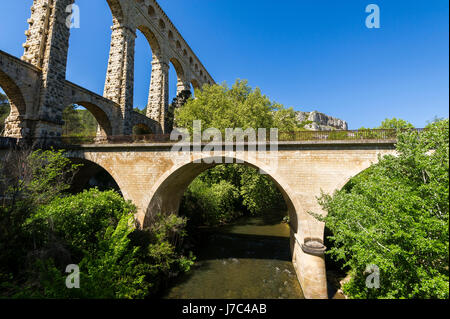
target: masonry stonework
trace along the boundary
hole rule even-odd
[[[278,151],[260,154],[253,151],[236,152],[223,149],[220,154],[207,152],[192,151],[188,153],[172,152],[172,145],[164,144],[110,145],[84,146],[70,150],[67,156],[95,163],[104,168],[114,179],[119,186],[125,198],[130,200],[139,208],[136,218],[140,225],[145,226],[152,222],[152,217],[158,213],[177,213],[181,199],[188,185],[202,172],[221,163],[211,163],[210,159],[233,160],[260,169],[268,174],[279,188],[288,206],[291,230],[291,250],[294,267],[306,298],[327,298],[327,286],[324,251],[319,249],[315,253],[305,247],[310,241],[323,245],[324,231],[324,224],[312,217],[309,213],[325,214],[316,199],[322,192],[331,193],[342,188],[351,178],[378,161],[379,156],[395,153],[394,141],[372,142],[362,140],[350,143],[344,141],[326,142],[298,142],[280,143]]]
[[[113,16],[113,25],[111,33],[111,45],[103,96],[99,95],[66,80],[66,69],[70,31],[66,25],[67,14],[66,9],[74,0],[33,0],[22,60],[0,50],[0,84],[10,100],[11,113],[6,122],[6,136],[38,140],[43,138],[60,136],[62,132],[62,111],[67,105],[76,104],[86,107],[99,122],[98,137],[130,134],[134,126],[145,126],[155,133],[168,133],[168,86],[169,68],[174,66],[178,78],[177,93],[189,93],[190,85],[197,89],[206,84],[214,84],[213,79],[155,0],[107,0]],[[323,243],[324,225],[312,218],[309,212],[324,214],[316,199],[322,190],[328,194],[343,187],[350,178],[379,160],[377,156],[394,152],[394,142],[340,141],[308,143],[296,142],[284,145],[280,144],[279,151],[261,155],[248,151],[239,153],[222,150],[218,158],[240,160],[246,165],[258,168],[267,173],[279,187],[288,206],[291,224],[291,244],[292,260],[306,298],[327,298],[326,274],[323,250],[309,248],[308,243]],[[210,159],[218,155],[194,152],[181,156],[171,151],[171,145],[166,144],[140,145],[106,145],[82,146],[69,149],[69,157],[95,163],[108,171],[118,184],[125,198],[132,201],[138,208],[136,219],[143,226],[151,222],[153,215],[159,212],[177,212],[181,198],[186,188],[198,174],[216,165],[202,161],[198,165],[195,160]],[[143,33],[148,41],[153,53],[151,86],[149,92],[147,116],[133,112],[134,48],[137,30]]]
[[[99,99],[97,94],[70,84],[66,79],[66,69],[69,46],[70,30],[66,24],[70,14],[67,10],[68,6],[77,2],[73,0],[34,0],[28,21],[29,27],[25,33],[27,37],[24,46],[24,52],[21,61],[0,50],[0,85],[8,96],[11,106],[11,113],[6,122],[4,135],[11,137],[30,137],[36,139],[61,136],[63,123],[62,112],[70,103],[76,103],[84,106],[93,113],[99,123],[98,135],[130,135],[134,126],[145,125],[154,133],[170,133],[169,106],[169,68],[173,67],[177,74],[177,93],[190,89],[191,82],[195,87],[214,83],[214,81],[187,43],[155,0],[106,0],[113,16],[109,57],[103,95],[103,99]],[[135,40],[139,30],[146,37],[152,50],[152,77],[147,108],[147,118],[134,114],[133,104]],[[73,97],[85,96],[86,100],[73,100]],[[99,101],[100,105],[91,104],[94,100]]]

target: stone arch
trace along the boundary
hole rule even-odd
[[[160,29],[164,30],[166,26],[164,21],[162,20],[164,19],[160,19],[158,23],[158,24],[160,28]]]
[[[369,168],[378,163],[378,158],[375,162],[371,161],[366,161],[362,162],[362,166],[355,168],[353,172],[349,172],[351,173],[343,179],[338,181],[338,183],[335,188],[336,190],[340,190],[346,186],[350,181],[353,178],[363,173],[369,169]]]
[[[192,87],[193,85],[194,90],[198,90],[201,89],[201,85],[200,84],[196,79],[192,79],[191,81]]]
[[[149,5],[148,8],[147,12],[150,17],[153,18],[156,16],[156,12],[153,6]]]
[[[90,179],[94,178],[100,174],[107,177],[111,180],[110,184],[111,188],[117,191],[122,195],[121,189],[112,173],[100,164],[90,160],[83,157],[77,157],[69,154],[68,158],[75,164],[81,164],[83,165],[79,168],[74,177],[73,182],[69,190],[70,192],[75,193],[79,193],[88,186]],[[99,190],[104,190],[103,188]]]
[[[173,66],[175,70],[177,79],[176,88],[176,94],[171,93],[169,94],[175,98],[179,97],[182,92],[185,91],[191,91],[190,85],[188,81],[186,79],[184,68],[181,62],[176,58],[172,58],[171,57],[170,62]],[[171,89],[168,90],[171,92]]]
[[[94,103],[81,100],[81,101],[76,100],[72,103],[66,104],[66,107],[73,104],[77,105],[82,106],[88,110],[92,114],[96,120],[98,124],[97,135],[99,137],[105,137],[113,135],[113,130],[112,126],[111,121],[106,112],[102,110],[102,108],[94,104]]]
[[[184,69],[180,61],[176,58],[171,58],[170,61],[174,67],[176,71],[179,83],[180,81],[184,81],[184,78],[185,74]]]
[[[137,29],[142,32],[142,33],[146,38],[150,46],[152,53],[154,61],[158,60],[161,55],[161,48],[158,40],[155,34],[151,31],[149,27],[142,25],[137,28]]]
[[[235,161],[237,157],[228,157],[224,156],[218,157],[211,157],[207,156],[202,158],[202,163],[196,163],[192,159],[180,165],[176,165],[162,175],[153,186],[150,192],[152,196],[144,216],[141,216],[140,221],[144,227],[150,224],[155,213],[178,213],[180,202],[185,191],[195,178],[203,172],[221,164]],[[301,214],[301,211],[297,212],[294,199],[295,194],[288,184],[286,184],[280,176],[266,165],[255,161],[250,162],[250,160],[241,160],[242,164],[265,172],[278,188],[282,195],[288,208],[293,233],[297,234],[299,216],[296,214]],[[207,164],[214,161],[218,164]]]
[[[7,74],[0,70],[0,86],[4,91],[9,101],[10,107],[10,113],[5,122],[5,136],[20,138],[24,136],[23,127],[23,117],[26,113],[26,103],[24,97],[20,88]]]
[[[122,23],[124,19],[124,16],[121,4],[120,5],[120,0],[107,0],[107,2],[110,8],[113,18],[113,24],[116,25]]]
[[[132,131],[133,135],[149,135],[154,133],[152,129],[147,124],[143,123],[138,123],[133,126]]]
[[[146,130],[151,132],[147,134],[160,134],[162,133],[162,129],[160,123],[140,113],[136,112],[132,112],[132,116],[130,120],[132,128],[136,127],[140,127]]]

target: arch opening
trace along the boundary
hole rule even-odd
[[[151,223],[155,213],[178,213],[179,211],[181,200],[188,186],[202,173],[223,163],[233,162],[234,158],[225,157],[219,158],[212,158],[203,159],[202,163],[198,163],[190,162],[169,171],[165,173],[155,185],[151,191],[152,197],[141,224],[145,227]],[[269,173],[267,176],[274,184],[281,194],[286,205],[292,232],[297,234],[298,222],[298,218],[293,201],[293,191],[287,186],[280,183],[280,178]],[[244,161],[243,165],[259,170],[268,171],[263,167],[259,167],[259,165]],[[214,161],[219,164],[206,164]]]
[[[199,82],[195,79],[192,79],[191,81],[191,85],[194,98],[195,96],[195,92],[199,90],[201,90],[201,86]]]
[[[153,133],[152,129],[145,124],[136,124],[138,125],[134,125],[132,130],[132,134],[136,136],[143,135],[148,135],[153,134]]]
[[[153,32],[146,26],[141,26],[137,28],[137,36],[135,44],[134,78],[134,99],[135,111],[146,115],[150,96],[153,64],[160,62],[160,46],[157,38]]]
[[[70,158],[73,164],[81,164],[80,168],[78,169],[73,178],[70,186],[69,193],[76,194],[81,192],[95,187],[102,191],[114,190],[122,196],[123,196],[119,186],[115,180],[108,171],[99,165],[93,162],[86,159],[76,158]]]
[[[105,79],[109,63],[112,39],[111,34],[111,20],[114,26],[119,26],[123,20],[123,13],[119,0],[108,0],[106,1],[75,1],[80,8],[82,15],[81,27],[70,29],[69,46],[67,60],[67,65],[66,78],[73,83],[82,83],[84,88],[103,96],[105,86]],[[99,77],[98,74],[103,74],[105,77]],[[104,23],[97,23],[100,21]]]
[[[226,184],[222,182],[211,185],[203,179],[198,185],[199,176],[208,180],[209,169],[228,164],[198,164],[190,162],[169,172],[160,179],[144,220],[144,227],[152,225],[154,214],[177,214],[187,218],[186,229],[188,236],[182,244],[195,253],[198,263],[190,275],[182,281],[181,285],[176,284],[168,289],[167,295],[171,298],[221,298],[225,295],[230,296],[242,296],[242,286],[251,289],[247,293],[246,298],[261,298],[261,294],[267,297],[268,292],[272,298],[277,298],[280,291],[277,280],[269,285],[277,289],[272,292],[261,290],[261,280],[273,279],[279,268],[288,270],[289,278],[280,279],[283,291],[293,298],[304,298],[298,277],[296,265],[292,263],[294,235],[297,231],[296,227],[297,223],[296,213],[291,198],[292,194],[290,189],[278,182],[278,176],[268,175],[267,177],[281,194],[286,207],[273,208],[262,211],[259,215],[229,213],[230,219],[221,225],[220,221],[227,217],[220,213],[225,202],[229,202],[234,177],[228,178]],[[244,166],[258,171],[258,165],[246,162],[236,167]],[[286,212],[290,218],[290,227],[283,223]],[[213,209],[213,214],[205,214],[202,208]],[[222,286],[216,286],[224,278],[230,278]],[[193,205],[197,199],[201,201],[200,206]],[[212,178],[221,169],[212,172]],[[192,196],[199,193],[204,193],[201,197]],[[194,181],[193,191],[189,185]],[[201,283],[202,289],[196,288]],[[269,264],[271,271],[266,270]],[[205,224],[205,220],[213,221]],[[218,199],[226,198],[223,202]],[[242,183],[248,183],[247,179]],[[219,203],[217,207],[214,203]]]
[[[184,69],[180,61],[175,58],[170,58],[170,64],[171,66],[169,72],[169,86],[170,84],[169,93],[169,99],[172,100],[178,96],[182,91],[191,89],[187,85],[185,79],[185,74]]]
[[[26,112],[26,106],[25,101],[20,89],[9,76],[0,70],[0,132],[0,136],[19,138],[23,138],[26,133],[25,130],[23,118]]]
[[[82,101],[68,105],[63,111],[63,120],[64,122],[62,134],[63,137],[91,137],[104,138],[112,135],[112,127],[109,119],[106,113],[99,107],[91,103]]]

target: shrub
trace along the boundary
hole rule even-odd
[[[344,292],[353,298],[449,298],[449,271],[448,267],[449,255],[449,125],[447,120],[431,124],[425,132],[407,131],[399,134],[397,148],[398,156],[386,156],[380,159],[378,163],[352,179],[348,185],[331,196],[323,194],[319,201],[329,216],[320,219],[326,222],[327,226],[334,234],[329,239],[335,244],[328,253],[336,259],[344,261],[346,266],[350,267],[351,279],[344,287]],[[371,289],[367,287],[365,270],[368,265],[377,265],[380,271],[380,289]]]
[[[212,226],[225,223],[233,219],[239,214],[236,210],[236,206],[239,196],[239,190],[229,182],[224,180],[211,185],[205,182],[200,178],[196,178],[191,184],[186,192],[182,202],[182,210],[192,221],[195,225],[203,224]]]

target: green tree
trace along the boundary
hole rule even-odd
[[[2,202],[0,206],[0,282],[21,282],[24,278],[27,268],[27,259],[38,252],[42,241],[41,235],[41,227],[37,224],[25,227],[25,222],[38,206],[48,204],[63,192],[69,188],[70,181],[78,166],[71,164],[69,159],[64,156],[62,151],[57,152],[51,151],[33,151],[25,149],[20,151],[12,150],[3,156],[0,165],[0,198]]]
[[[98,125],[97,121],[90,111],[86,109],[78,107],[77,105],[70,105],[63,110],[63,119],[65,123],[63,127],[63,136],[95,136],[97,131],[97,127]]]
[[[186,128],[192,133],[194,120],[202,121],[202,130],[209,128],[216,128],[224,132],[226,128],[255,128],[277,128],[281,131],[292,132],[301,129],[295,117],[295,113],[292,108],[285,108],[281,105],[273,102],[258,89],[252,89],[247,82],[238,80],[230,89],[225,85],[205,85],[202,91],[197,91],[195,99],[188,99],[187,103],[181,108],[176,109],[175,116],[176,126]],[[253,214],[258,214],[275,206],[283,206],[284,202],[281,194],[275,185],[267,176],[259,174],[259,170],[241,165],[221,165],[206,172],[199,177],[203,182],[193,183],[189,188],[181,209],[190,212],[197,209],[199,215],[204,216],[204,223],[210,224],[227,222],[241,215],[235,209],[243,209]],[[238,192],[239,203],[232,205],[222,205],[220,199],[216,199],[222,191],[227,190],[225,198],[231,198],[236,199],[231,191],[231,184]]]
[[[407,129],[414,128],[414,127],[410,122],[400,119],[398,119],[394,117],[395,118],[389,119],[385,119],[377,129],[393,129],[397,130],[402,129]]]
[[[173,215],[156,215],[149,229],[137,230],[134,217],[137,208],[114,191],[101,192],[95,188],[76,195],[65,194],[77,166],[72,164],[64,155],[63,151],[27,151],[12,151],[4,157],[0,170],[0,197],[2,201],[0,208],[0,296],[21,298],[141,298],[154,295],[167,279],[177,273],[187,272],[192,265],[194,258],[190,253],[185,256],[180,248],[185,232],[186,219]],[[67,289],[65,282],[66,276],[65,269],[68,264],[77,264],[80,268],[81,289]]]
[[[327,217],[321,218],[333,234],[330,238],[334,245],[328,253],[336,259],[344,261],[346,266],[350,267],[351,280],[344,286],[344,290],[351,298],[448,298],[449,293],[449,145],[449,119],[430,124],[424,132],[408,131],[399,133],[397,148],[398,156],[391,155],[380,158],[379,162],[354,178],[342,189],[331,195],[323,194],[319,202],[328,213]],[[380,289],[371,289],[366,286],[366,269],[367,265],[377,265],[380,271]]]
[[[181,128],[188,128],[192,133],[193,121],[198,120],[202,120],[202,129],[212,128],[216,128],[224,132],[226,128],[240,128],[244,129],[251,128],[276,128],[289,131],[295,129],[295,113],[292,108],[286,109],[281,105],[273,102],[266,96],[262,94],[259,88],[253,89],[248,85],[247,81],[238,81],[229,89],[225,84],[221,85],[205,85],[202,91],[197,91],[195,99],[190,98],[182,108],[175,109],[175,126]]]

